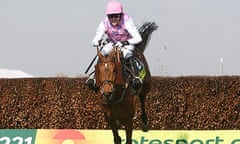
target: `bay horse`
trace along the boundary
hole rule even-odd
[[[118,130],[122,124],[126,131],[126,144],[132,144],[133,119],[135,114],[136,108],[136,100],[138,96],[141,106],[141,113],[142,131],[148,131],[149,127],[149,123],[145,109],[145,103],[146,97],[149,92],[151,88],[151,76],[149,68],[146,60],[143,54],[150,37],[151,33],[159,27],[153,22],[144,22],[138,29],[142,37],[143,41],[135,47],[134,56],[137,62],[141,63],[144,69],[144,76],[142,88],[135,90],[133,86],[131,79],[131,74],[129,68],[127,67],[128,63],[124,59],[121,52],[120,48],[113,46],[113,50],[108,56],[103,56],[98,47],[97,50],[98,62],[95,66],[95,70],[96,84],[98,88],[98,96],[101,106],[103,112],[106,120],[112,130],[114,142],[114,144],[121,144],[121,138],[119,135]]]

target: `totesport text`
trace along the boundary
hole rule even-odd
[[[97,143],[112,144],[113,142],[113,138],[111,130],[91,130],[85,129],[81,130],[77,129],[0,129],[0,144],[41,144],[45,143],[54,144],[79,144],[77,143],[86,144],[99,144]],[[133,136],[132,143],[135,144],[240,144],[240,130],[151,130],[148,132],[143,132],[140,130],[133,130]],[[122,144],[126,144],[125,135],[125,131],[120,129],[119,133],[122,138]]]

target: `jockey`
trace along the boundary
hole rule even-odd
[[[136,75],[138,75],[138,71],[136,67],[136,63],[134,61],[133,55],[134,45],[140,43],[142,40],[142,38],[134,24],[132,18],[125,13],[123,12],[123,8],[121,4],[117,1],[115,0],[111,0],[107,5],[105,12],[106,16],[104,20],[100,23],[97,29],[96,34],[92,42],[94,46],[98,46],[102,40],[105,34],[110,42],[104,46],[103,47],[101,51],[102,55],[108,55],[112,50],[114,45],[121,48],[124,58],[127,61],[132,65],[131,69],[134,75],[133,78],[133,84],[134,88],[140,88],[142,85],[142,80]],[[90,88],[94,89],[95,87],[95,79],[91,77],[90,79],[90,77],[86,80],[85,84],[89,86]]]

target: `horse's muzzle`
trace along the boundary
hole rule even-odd
[[[105,92],[102,94],[103,98],[107,101],[105,102],[112,102],[114,98],[113,93],[111,92]]]
[[[112,92],[105,92],[102,94],[106,99],[110,99],[110,98],[112,94]]]

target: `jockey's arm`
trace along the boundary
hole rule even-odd
[[[128,40],[129,44],[134,45],[140,43],[142,40],[142,38],[136,27],[133,22],[132,19],[130,19],[125,23],[125,27],[132,37],[133,38],[131,38]]]
[[[99,45],[99,41],[102,39],[105,32],[105,27],[103,23],[104,22],[101,22],[98,27],[96,31],[96,34],[92,41],[93,46],[98,46]]]

